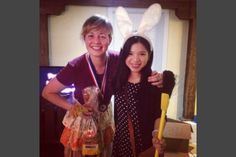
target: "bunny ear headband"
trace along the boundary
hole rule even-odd
[[[161,13],[161,6],[157,3],[155,3],[151,5],[144,13],[137,31],[135,33],[133,29],[133,24],[129,17],[129,16],[126,10],[122,7],[121,6],[116,9],[116,17],[118,26],[120,31],[122,35],[125,39],[125,41],[130,37],[136,35],[134,36],[139,36],[143,37],[149,41],[151,45],[149,38],[144,34],[149,31],[160,21]]]

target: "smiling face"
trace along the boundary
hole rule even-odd
[[[100,56],[104,56],[106,51],[107,51],[108,47],[111,42],[111,38],[108,32],[104,29],[94,29],[96,30],[92,30],[85,35],[84,39],[86,47],[90,55],[96,57]]]
[[[83,25],[81,33],[81,35],[85,42],[86,47],[91,57],[104,57],[106,54],[106,52],[110,43],[111,43],[112,37],[112,33],[113,31],[111,23],[104,17],[99,15],[95,15],[88,18]]]
[[[149,57],[149,56],[148,52],[144,46],[144,45],[139,42],[137,43],[136,43],[132,45],[129,53],[125,61],[125,62],[129,69],[130,69],[131,73],[140,73],[143,68],[144,67],[145,67],[148,61]]]
[[[128,37],[124,43],[119,55],[119,63],[117,69],[116,76],[116,80],[114,86],[115,89],[119,91],[123,89],[123,86],[127,85],[127,80],[132,83],[145,82],[148,80],[148,76],[150,76],[152,71],[151,67],[153,58],[153,53],[151,45],[148,39],[145,38],[141,36],[136,35],[134,36]]]

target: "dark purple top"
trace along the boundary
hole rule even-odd
[[[68,86],[72,84],[74,84],[75,88],[74,96],[79,102],[83,104],[84,103],[82,93],[82,89],[89,86],[96,86],[96,84],[93,77],[92,71],[89,67],[88,61],[86,58],[86,54],[84,54],[79,57],[76,58],[71,61],[58,73],[56,77],[63,85]],[[108,60],[106,74],[104,77],[106,77],[105,80],[105,87],[103,92],[104,100],[103,100],[105,104],[108,104],[113,93],[112,92],[112,79],[113,79],[116,72],[117,67],[118,63],[118,56],[119,55],[114,52],[109,51],[107,54],[108,54]]]

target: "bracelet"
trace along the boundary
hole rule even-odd
[[[157,136],[158,130],[156,129],[152,131],[152,136],[155,137]]]

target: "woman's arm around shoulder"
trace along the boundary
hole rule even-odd
[[[165,70],[163,73],[163,85],[162,92],[166,93],[170,95],[171,95],[172,92],[175,85],[175,77],[173,72],[168,70]]]

